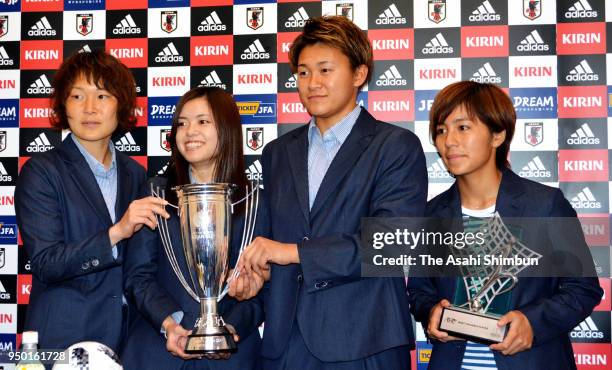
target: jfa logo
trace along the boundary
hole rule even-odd
[[[248,7],[246,13],[246,18],[247,26],[254,30],[258,29],[262,27],[264,23],[264,7]]]
[[[243,123],[247,124],[276,123],[277,114],[276,103],[276,94],[270,94],[266,95],[234,95]]]
[[[82,35],[85,36],[92,32],[93,28],[93,14],[89,13],[87,14],[77,14],[76,17],[76,22],[77,32]]]
[[[162,11],[161,14],[161,27],[164,32],[169,33],[174,32],[177,28],[177,16],[178,12],[176,11]]]

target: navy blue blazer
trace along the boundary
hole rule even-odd
[[[124,369],[178,369],[188,362],[192,363],[190,369],[218,369],[253,370],[259,369],[259,362],[261,339],[257,329],[263,321],[263,307],[259,295],[247,301],[239,302],[228,296],[221,300],[218,309],[225,322],[233,325],[241,339],[236,351],[229,360],[193,360],[185,361],[169,353],[166,349],[166,340],[160,331],[163,320],[174,312],[183,311],[184,316],[180,324],[188,330],[193,329],[196,320],[200,315],[200,306],[183,288],[171,267],[157,230],[143,228],[129,240],[124,264],[125,276],[125,289],[130,300],[134,302],[140,314],[130,325],[129,334],[122,355]],[[166,207],[172,217],[167,221],[175,255],[184,275],[188,280],[188,271],[183,252],[179,218],[173,208]],[[233,218],[231,234],[230,267],[235,265],[240,245],[244,219],[240,216]],[[165,189],[165,179],[157,177],[151,180],[156,184]]]
[[[493,351],[498,368],[504,370],[576,369],[569,333],[573,328],[590,315],[594,307],[600,302],[603,292],[595,275],[591,256],[577,219],[575,223],[565,223],[566,229],[561,236],[558,230],[547,229],[545,224],[541,228],[527,227],[521,239],[528,246],[538,248],[539,253],[552,256],[560,238],[570,238],[576,254],[586,255],[591,267],[582,278],[574,277],[521,277],[512,291],[510,309],[520,311],[528,318],[534,333],[532,348],[511,356],[506,356],[497,351]],[[502,179],[496,202],[496,210],[503,218],[534,217],[576,217],[576,213],[560,190],[521,178],[508,169],[503,169]],[[455,292],[456,278],[448,277],[410,278],[408,284],[412,314],[427,328],[430,309],[444,297],[452,302]],[[466,341],[453,341],[445,343],[433,340],[433,348],[428,370],[451,370],[460,368],[466,345]],[[427,203],[427,216],[449,219],[462,217],[459,191],[456,184]]]
[[[321,184],[311,211],[309,205],[307,160],[308,146],[308,125],[303,126],[269,143],[264,149],[262,157],[264,184],[268,200],[265,204],[269,218],[269,238],[284,243],[297,243],[301,263],[283,266],[272,264],[271,277],[264,292],[266,319],[262,352],[264,357],[274,359],[281,355],[289,341],[292,325],[297,322],[306,345],[315,357],[327,362],[356,360],[390,348],[414,344],[411,318],[403,278],[361,278],[360,246],[361,217],[380,217],[423,216],[426,202],[427,180],[424,155],[419,141],[413,133],[375,119],[363,108],[355,125],[332,162]]]
[[[76,342],[87,340],[102,342],[117,352],[121,340],[122,326],[122,265],[125,242],[118,243],[118,258],[114,259],[108,232],[113,223],[96,180],[84,158],[70,137],[57,148],[35,156],[26,162],[19,176],[15,193],[16,215],[23,242],[30,258],[33,276],[32,289],[26,317],[25,330],[36,330],[39,334],[39,348],[65,348]],[[136,162],[117,150],[118,190],[115,212],[117,220],[122,216],[132,200],[136,198],[146,179],[145,170]]]

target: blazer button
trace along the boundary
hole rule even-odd
[[[306,236],[304,236],[303,239],[303,241],[307,241],[310,239]]]
[[[297,281],[298,283],[302,283],[303,279],[303,275],[301,274],[300,273],[297,277]]]
[[[86,270],[90,268],[90,262],[88,261],[85,262],[84,261],[81,267],[82,267],[82,270]]]
[[[97,259],[93,259],[91,262],[91,266],[96,267],[99,265],[99,260]]]
[[[328,284],[327,281],[323,281],[315,283],[315,288],[318,289],[322,289],[326,287],[327,287]]]

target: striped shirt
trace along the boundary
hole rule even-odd
[[[461,368],[463,370],[497,370],[497,366],[494,357],[493,353],[488,346],[481,344],[468,341],[466,347],[462,361]],[[473,210],[462,207],[462,211],[464,218],[464,232],[476,232],[486,220],[486,219],[494,216],[495,208],[495,204],[491,207],[483,210]],[[466,282],[468,286],[473,285]],[[463,279],[470,279],[466,277]]]
[[[361,107],[358,104],[354,109],[322,135],[319,129],[316,125],[314,116],[310,121],[308,135],[309,144],[308,149],[308,175],[309,197],[309,205],[312,209],[317,193],[325,175],[334,158],[354,126],[361,111]]]

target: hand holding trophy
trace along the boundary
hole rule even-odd
[[[446,332],[452,336],[486,344],[501,343],[504,339],[508,330],[508,325],[500,326],[496,325],[502,316],[487,311],[495,298],[513,289],[518,281],[517,274],[527,266],[521,265],[505,266],[501,264],[484,265],[461,265],[461,271],[466,282],[467,302],[460,306],[443,307],[439,323],[438,330]],[[454,256],[460,258],[467,258],[470,254],[487,255],[504,259],[510,257],[516,256],[540,259],[541,255],[531,250],[519,242],[502,221],[498,213],[480,227],[480,231],[485,235],[484,242],[477,250],[469,247],[459,248],[451,247],[451,251]]]
[[[188,338],[184,351],[189,354],[213,354],[236,351],[236,346],[232,334],[217,311],[217,304],[227,292],[226,281],[238,275],[238,271],[233,271],[233,276],[228,279],[229,251],[229,239],[233,206],[245,200],[245,215],[240,254],[253,237],[259,199],[259,184],[255,183],[246,189],[246,196],[233,204],[230,199],[234,189],[234,185],[221,183],[206,183],[204,184],[188,184],[175,187],[178,200],[178,211],[184,255],[189,276],[185,277],[181,271],[173,248],[166,219],[158,216],[158,228],[165,251],[173,270],[183,287],[193,299],[200,303],[200,316],[196,321],[194,330]],[[165,198],[164,189],[150,189],[154,196]]]

